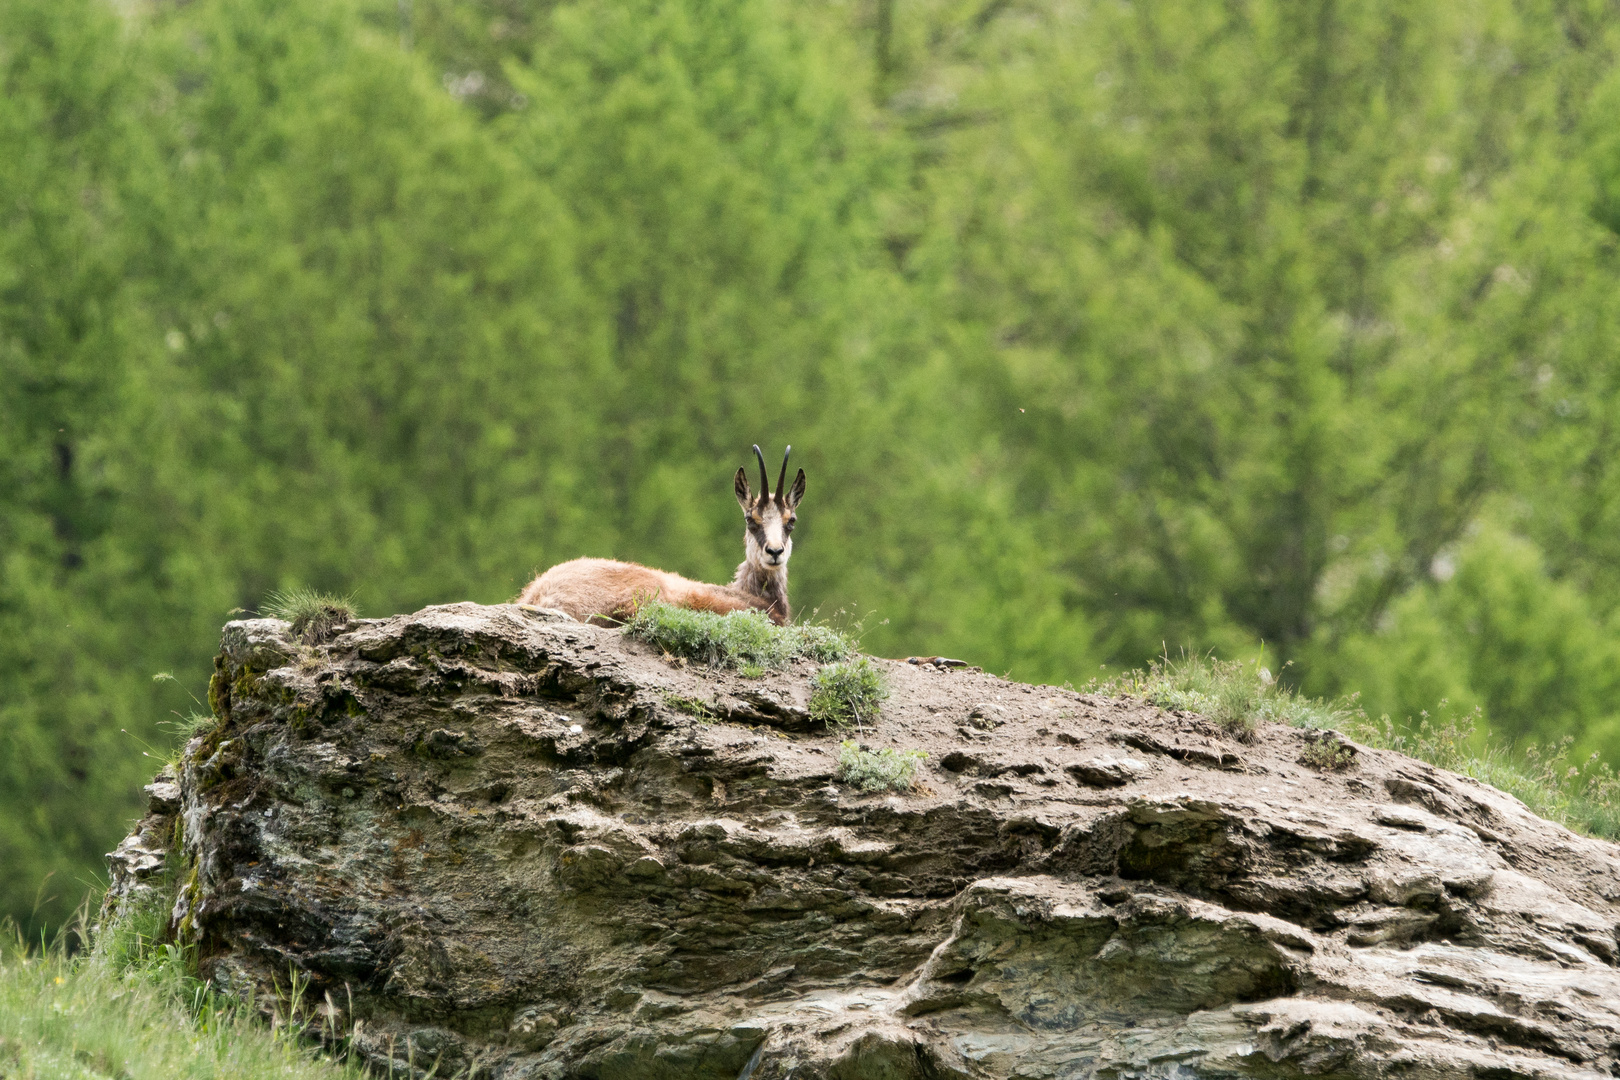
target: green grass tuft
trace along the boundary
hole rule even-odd
[[[665,693],[663,697],[665,705],[676,711],[690,715],[704,722],[711,722],[717,718],[710,705],[698,699],[673,693]]]
[[[863,656],[857,659],[822,665],[812,677],[809,710],[810,718],[835,726],[861,726],[876,718],[883,702],[889,695],[887,681],[882,671]]]
[[[308,644],[318,644],[327,640],[357,616],[351,597],[338,597],[303,588],[271,593],[261,608],[261,614],[290,622],[293,635]]]
[[[187,740],[205,730],[219,724],[219,718],[210,713],[194,709],[185,714],[175,713],[175,720],[158,721],[158,726],[171,732],[177,736],[182,747]]]
[[[671,654],[714,667],[736,668],[746,676],[759,677],[767,671],[782,669],[799,657],[822,663],[845,659],[855,652],[855,644],[850,638],[826,626],[810,624],[777,626],[761,611],[734,612],[723,616],[653,601],[642,605],[624,626],[625,634],[647,642]]]
[[[874,752],[863,749],[853,739],[841,742],[837,773],[838,779],[868,792],[908,790],[916,786],[916,771],[920,762],[927,757],[926,752],[918,750],[897,750],[887,747]]]
[[[1200,713],[1241,741],[1252,740],[1260,722],[1279,722],[1302,727],[1327,728],[1343,726],[1357,714],[1353,701],[1330,702],[1308,698],[1263,674],[1259,665],[1217,660],[1209,656],[1185,654],[1179,659],[1162,658],[1145,671],[1130,671],[1094,687],[1099,692],[1138,697],[1160,707]]]

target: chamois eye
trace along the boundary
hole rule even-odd
[[[790,534],[793,530],[795,525],[795,521],[789,520],[784,523],[784,531]]]

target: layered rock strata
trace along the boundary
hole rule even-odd
[[[510,1078],[890,1080],[933,1078],[1252,1077],[1593,1078],[1620,1073],[1620,864],[1616,848],[1539,819],[1506,794],[1392,753],[1359,748],[1351,768],[1323,773],[1300,763],[1308,734],[1276,725],[1239,744],[1195,716],[935,666],[882,661],[894,692],[866,744],[928,751],[917,790],[867,795],[836,780],[838,739],[806,714],[810,664],[756,680],[682,665],[618,634],[529,608],[456,604],[352,626],[326,645],[300,645],[273,619],[229,623],[210,696],[218,725],[190,742],[178,773],[152,785],[152,811],[116,853],[108,913],[152,895],[163,872],[179,885],[170,923],[217,986],[279,1009],[294,981],[379,1069]]]

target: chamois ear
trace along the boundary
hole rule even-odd
[[[806,480],[805,471],[801,467],[798,471],[793,484],[786,496],[786,505],[789,510],[796,508],[805,491]]]
[[[746,513],[749,509],[751,496],[745,469],[740,466],[734,478],[734,491],[737,499]]]

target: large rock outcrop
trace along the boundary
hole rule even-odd
[[[188,745],[179,772],[152,785],[152,812],[114,856],[113,910],[148,891],[166,861],[180,886],[172,921],[214,983],[270,1006],[297,975],[375,1064],[512,1078],[1111,1078],[1131,1076],[1587,1078],[1620,1074],[1620,851],[1537,818],[1504,793],[1389,752],[1361,749],[1354,768],[1322,773],[1299,763],[1306,733],[1271,725],[1251,745],[1233,742],[1195,716],[968,672],[883,661],[895,692],[867,743],[928,750],[921,788],[906,794],[864,794],[836,780],[838,741],[807,718],[808,665],[756,680],[681,665],[619,634],[522,607],[457,604],[354,625],[324,646],[298,645],[276,620],[230,623],[211,696],[219,725]]]

